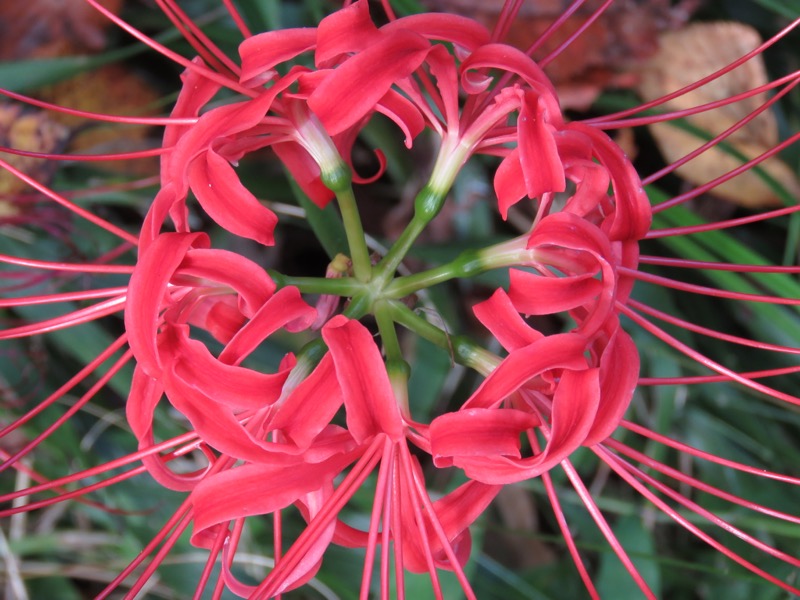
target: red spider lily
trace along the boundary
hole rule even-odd
[[[436,589],[436,568],[456,569],[466,588],[470,587],[461,569],[471,551],[468,527],[497,493],[499,487],[469,482],[434,503],[427,498],[418,461],[410,454],[405,436],[426,447],[417,434],[404,433],[415,425],[402,417],[378,349],[365,326],[338,315],[322,329],[332,360],[324,360],[287,400],[271,423],[294,442],[299,432],[310,443],[302,457],[275,452],[269,459],[253,459],[254,463],[205,478],[190,496],[195,514],[194,542],[211,549],[218,538],[230,534],[224,524],[255,514],[271,514],[293,503],[301,503],[309,526],[287,551],[278,567],[256,588],[248,588],[229,580],[228,585],[243,596],[271,597],[303,582],[315,572],[326,546],[332,541],[349,547],[365,546],[368,552],[361,595],[369,594],[371,566],[378,544],[382,546],[381,593],[387,596],[389,581],[389,540],[394,542],[396,562],[412,572],[430,572]],[[339,511],[380,459],[380,465],[371,525],[365,533],[336,520]],[[310,424],[324,422],[325,407],[320,405],[319,388],[327,389],[327,407],[344,402],[347,414],[347,432],[331,429],[308,434]],[[331,481],[348,463],[354,463],[349,474],[334,491]],[[314,401],[314,419],[301,419],[303,411],[295,408]],[[224,493],[233,487],[251,499]],[[278,422],[289,425],[288,419],[295,423],[288,432]],[[397,582],[402,594],[402,578]]]
[[[634,393],[655,386],[733,381],[780,404],[800,404],[796,396],[762,384],[760,379],[799,370],[793,366],[739,372],[671,333],[677,329],[780,356],[800,354],[790,343],[753,340],[687,321],[647,303],[634,293],[635,281],[743,302],[798,305],[797,299],[717,277],[714,288],[645,271],[649,265],[758,275],[798,273],[799,268],[698,261],[638,254],[643,239],[675,239],[793,213],[795,206],[738,220],[672,226],[665,215],[700,191],[650,203],[643,188],[676,165],[643,180],[603,130],[670,119],[676,115],[634,117],[659,103],[583,122],[570,122],[562,115],[556,90],[529,54],[497,42],[521,3],[509,2],[494,33],[469,19],[452,15],[414,15],[375,25],[363,0],[334,13],[316,27],[251,34],[230,2],[222,2],[246,40],[240,45],[241,67],[224,54],[172,0],[158,2],[200,56],[192,61],[177,55],[102,8],[95,0],[86,0],[125,29],[187,70],[171,117],[142,119],[83,113],[87,118],[165,126],[162,148],[135,156],[161,155],[160,185],[137,237],[1,161],[1,165],[47,197],[123,241],[118,248],[88,265],[1,255],[2,261],[22,269],[130,277],[125,286],[9,297],[0,306],[13,309],[63,302],[68,312],[0,330],[0,340],[39,335],[93,324],[124,309],[124,331],[73,377],[0,432],[0,439],[37,419],[86,382],[93,383],[67,411],[17,449],[1,448],[4,469],[13,468],[38,482],[1,496],[8,502],[50,490],[56,495],[11,506],[0,514],[12,515],[77,498],[146,472],[164,486],[189,496],[144,550],[99,595],[105,597],[124,584],[131,598],[142,590],[190,525],[192,544],[209,552],[197,589],[267,599],[312,582],[333,544],[366,551],[359,596],[405,597],[405,572],[428,573],[435,596],[444,597],[440,571],[453,571],[466,596],[476,597],[466,568],[471,549],[470,528],[505,484],[541,478],[571,556],[591,597],[599,595],[570,527],[552,476],[562,471],[635,584],[647,598],[656,595],[603,514],[575,464],[576,451],[587,447],[614,475],[700,541],[778,587],[799,594],[791,579],[767,570],[721,536],[730,533],[762,555],[798,568],[800,559],[740,526],[718,509],[717,499],[781,523],[800,524],[800,516],[726,491],[647,453],[633,436],[697,460],[796,487],[800,479],[725,458],[635,422]],[[213,247],[210,236],[196,230],[196,212],[209,217],[228,239],[245,238],[261,246],[273,246],[279,218],[240,179],[237,162],[270,146],[317,207],[337,197],[348,239],[352,272],[336,278],[304,278],[265,271],[253,258]],[[370,261],[350,185],[371,182],[351,174],[354,142],[375,112],[386,115],[401,128],[408,148],[425,128],[440,136],[441,145],[409,226],[378,262]],[[457,174],[472,154],[499,156],[493,185],[499,214],[505,219],[523,207],[533,212],[517,238],[413,275],[397,276],[398,267],[424,227],[442,208]],[[49,481],[23,461],[56,430],[85,407],[132,358],[136,363],[125,410],[139,450],[104,464]],[[506,353],[493,354],[465,336],[453,336],[407,308],[400,299],[441,282],[505,268],[511,284],[472,309]],[[408,392],[407,372],[396,323],[434,342],[485,378],[462,405],[419,418]],[[248,518],[271,515],[274,535],[272,568],[257,585],[246,585],[235,572]],[[640,339],[648,333],[712,374],[640,378]],[[255,354],[266,342],[296,334],[305,342],[313,325],[322,336],[264,370]],[[160,442],[157,429],[163,397],[187,424],[188,433]],[[346,512],[373,479],[374,491],[368,522],[361,528],[348,524]],[[561,315],[568,326],[551,335],[532,327],[522,315]],[[468,480],[433,501],[431,481],[457,471]],[[140,248],[135,267],[113,262],[133,244]],[[299,513],[300,533],[284,532],[284,514]],[[800,81],[796,72],[765,87],[790,89]],[[361,317],[374,316],[384,354]],[[285,64],[312,52],[315,68]],[[323,294],[318,315],[302,294]],[[185,456],[196,453],[205,464],[186,471]],[[334,316],[338,297],[349,298],[341,315]],[[223,88],[239,96],[220,106]],[[371,582],[379,552],[379,584]],[[131,159],[125,154],[83,159]],[[697,108],[708,111],[735,99]]]

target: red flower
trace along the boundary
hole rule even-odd
[[[175,108],[167,119],[82,114],[88,118],[165,127],[162,149],[89,158],[46,154],[45,158],[121,159],[160,155],[159,185],[137,236],[87,209],[0,160],[0,165],[101,232],[73,244],[103,249],[95,262],[57,260],[47,244],[30,246],[51,260],[22,258],[27,246],[0,259],[18,268],[130,278],[125,285],[31,292],[1,300],[0,307],[32,322],[11,323],[0,332],[2,340],[82,330],[80,344],[60,344],[84,359],[83,343],[99,346],[93,359],[1,430],[3,466],[37,482],[3,490],[6,516],[76,498],[93,508],[110,509],[84,496],[143,473],[186,497],[157,534],[99,595],[105,597],[122,584],[137,596],[190,526],[190,543],[208,553],[194,595],[208,588],[254,598],[271,598],[328,576],[322,562],[339,547],[363,549],[359,596],[411,596],[410,574],[425,573],[437,598],[450,595],[449,576],[467,597],[476,597],[482,574],[471,574],[472,528],[506,484],[540,480],[579,575],[592,598],[600,594],[569,527],[576,513],[561,503],[554,479],[562,474],[639,590],[649,598],[659,593],[595,499],[597,485],[585,485],[583,457],[591,455],[616,486],[627,485],[668,519],[708,546],[785,591],[800,593],[780,569],[764,570],[762,558],[800,568],[789,546],[752,532],[718,506],[755,513],[776,531],[800,517],[737,490],[740,473],[785,485],[793,502],[800,479],[749,465],[755,458],[723,457],[693,433],[698,426],[688,417],[673,427],[665,398],[653,409],[642,397],[651,386],[730,382],[796,407],[799,398],[759,379],[799,370],[792,364],[755,368],[724,365],[725,353],[691,338],[696,335],[782,357],[800,353],[779,329],[794,330],[794,320],[775,306],[800,304],[789,277],[770,284],[763,275],[793,275],[799,268],[765,266],[724,235],[688,253],[688,235],[793,213],[797,206],[737,220],[700,224],[678,206],[692,193],[661,201],[654,187],[650,200],[632,163],[604,131],[633,122],[633,111],[576,123],[563,116],[556,89],[529,54],[496,41],[521,4],[508,2],[493,34],[471,19],[452,15],[412,15],[375,25],[366,0],[359,0],[323,19],[319,26],[251,34],[230,1],[222,2],[245,39],[239,47],[241,65],[228,58],[172,0],[158,3],[199,55],[187,61],[111,14],[94,0],[86,0],[129,32],[185,68]],[[387,250],[367,241],[352,184],[372,182],[352,173],[355,142],[376,112],[398,125],[408,149],[425,129],[439,138],[439,148],[414,203],[415,215]],[[344,233],[350,256],[337,258],[333,277],[310,277],[264,270],[275,255],[263,247],[294,243],[291,231],[281,240],[275,206],[261,203],[239,162],[269,146],[318,208],[336,198],[340,212],[308,212],[311,229],[327,241]],[[518,229],[513,238],[414,273],[402,267],[426,226],[450,202],[456,176],[476,153],[495,157],[491,204]],[[44,451],[109,382],[126,399],[125,414],[137,448],[65,476],[53,476],[48,464],[23,462],[37,447]],[[497,273],[508,282],[471,310],[490,335],[488,344],[412,309],[416,293],[443,282]],[[651,285],[748,303],[738,314],[757,315],[770,343],[684,319],[671,296],[644,300]],[[397,324],[438,346],[441,354],[483,377],[473,388],[458,384],[457,401],[422,406],[408,363],[434,388],[424,354],[397,331]],[[661,367],[652,344],[689,359],[700,374],[673,372],[640,377],[640,370]],[[712,270],[714,287],[652,273],[651,266]],[[269,568],[247,584],[240,568],[250,551],[252,536]],[[667,238],[677,258],[639,253],[648,238]],[[70,406],[34,434],[32,425],[69,400]],[[710,463],[735,482],[714,481],[704,470]],[[138,244],[134,267],[113,262]],[[147,179],[108,188],[125,192],[153,183]],[[456,294],[438,306],[441,313],[463,306]],[[772,406],[757,413],[759,418],[789,419]],[[74,112],[8,92],[16,99],[66,112]],[[112,379],[134,361],[130,382]],[[730,263],[715,259],[716,243],[730,253]],[[67,306],[61,313],[37,310],[51,304]],[[680,462],[695,459],[706,465],[696,470]],[[776,310],[760,313],[756,301]]]
[[[300,455],[287,455],[276,452],[270,457],[254,457],[251,463],[204,479],[190,496],[196,520],[192,542],[211,549],[219,537],[231,535],[225,523],[253,515],[274,513],[296,502],[309,524],[260,586],[247,589],[228,578],[229,586],[243,595],[254,597],[271,597],[306,581],[318,568],[324,550],[331,541],[351,547],[365,547],[368,551],[365,572],[369,574],[377,549],[381,545],[381,588],[386,595],[390,572],[389,545],[393,544],[398,561],[411,572],[429,572],[435,582],[437,568],[455,569],[465,589],[470,588],[462,570],[470,551],[469,525],[479,516],[500,488],[469,482],[433,503],[427,496],[419,463],[409,451],[406,437],[427,450],[425,438],[412,430],[417,425],[402,418],[379,351],[366,327],[339,315],[323,327],[323,337],[331,351],[317,368],[285,401],[280,410],[296,423],[305,423],[297,409],[315,404],[314,419],[326,411],[319,401],[328,397],[327,406],[343,401],[346,413],[347,433],[334,427],[320,433]],[[336,520],[339,513],[380,460],[373,512],[368,531],[361,531]],[[349,465],[349,473],[334,490],[332,480]],[[362,594],[370,589],[369,575],[362,582]],[[271,421],[278,431],[285,433],[277,419]],[[226,492],[231,488],[240,491],[236,496]],[[296,433],[290,432],[287,438],[295,441]]]
[[[270,277],[255,264],[234,253],[209,249],[206,234],[173,234],[160,235],[142,256],[131,278],[125,322],[131,349],[138,363],[127,408],[128,419],[143,449],[152,445],[152,420],[156,406],[163,392],[176,409],[189,419],[200,438],[217,450],[238,459],[253,460],[269,456],[273,446],[257,439],[240,423],[245,417],[258,421],[279,398],[294,361],[292,356],[285,357],[276,374],[263,374],[240,366],[247,356],[270,335],[284,327],[295,331],[307,328],[314,319],[315,311],[304,303],[296,289],[285,288],[277,292]],[[226,344],[219,357],[214,357],[204,344],[189,338],[189,324],[202,326]],[[147,462],[157,478],[165,468],[158,460]]]

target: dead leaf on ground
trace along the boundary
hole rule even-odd
[[[660,39],[660,50],[643,68],[638,90],[645,101],[654,100],[694,82],[731,63],[761,45],[760,35],[745,23],[695,23],[681,30],[663,34]],[[667,102],[659,108],[669,111],[683,110],[730,97],[764,85],[768,80],[763,60],[759,55],[727,74],[698,89]],[[749,160],[774,147],[779,142],[776,116],[768,109],[727,138],[727,143]],[[752,208],[780,204],[779,198],[773,189],[752,169],[714,188],[713,194],[745,207]],[[767,99],[767,94],[763,93],[733,104],[687,117],[687,123],[713,136],[718,135],[761,106]],[[743,161],[721,147],[713,147],[677,170],[679,175],[695,185],[701,185],[740,166]],[[705,140],[672,124],[664,123],[649,126],[667,162],[674,162],[703,144]],[[800,194],[800,185],[791,168],[774,156],[761,164],[761,168],[794,196]]]
[[[686,21],[695,3],[691,0],[684,0],[673,6],[669,0],[622,0],[613,3],[594,23],[576,37],[565,50],[546,67],[546,72],[557,87],[562,105],[567,108],[586,109],[607,87],[631,87],[636,82],[630,74],[631,66],[657,52],[657,36],[659,32],[680,26]],[[572,0],[525,0],[504,41],[526,51],[571,4]],[[425,4],[433,10],[470,16],[482,22],[490,28],[494,26],[504,4],[504,0],[426,0]],[[533,56],[538,59],[549,54],[577,31],[602,3],[602,0],[589,0],[552,35]]]
[[[107,18],[83,0],[6,0],[0,4],[0,57],[5,60],[41,58],[100,51],[106,45],[105,31],[113,24]],[[101,0],[100,4],[117,14],[121,11],[123,0]]]
[[[106,31],[114,26],[111,21],[83,0],[26,0],[0,3],[0,60],[42,58],[101,52],[106,48]],[[58,105],[91,112],[123,115],[148,116],[158,112],[157,105],[160,96],[152,85],[134,70],[125,65],[113,64],[81,73],[67,80],[36,90],[35,96]],[[66,151],[76,153],[105,153],[128,152],[152,147],[152,129],[144,126],[125,126],[97,122],[53,111],[47,118],[68,127],[71,133]],[[152,173],[157,166],[157,158],[147,161],[134,161],[95,163],[95,167],[136,175]],[[125,0],[101,0],[99,4],[119,15]]]
[[[115,64],[102,67],[79,75],[39,91],[39,97],[54,103],[89,112],[141,116],[151,116],[157,114],[160,95],[154,87],[138,73],[124,65]],[[70,128],[73,132],[67,150],[74,153],[121,153],[145,149],[154,146],[153,127],[138,125],[132,126],[109,123],[98,123],[76,116],[54,113],[52,118]],[[158,158],[149,159],[95,163],[95,167],[103,168],[132,175],[151,175],[158,166]]]
[[[6,103],[0,105],[0,146],[9,147],[25,151],[45,153],[60,151],[68,135],[67,128],[56,122],[45,111],[29,110],[18,104]],[[2,157],[17,169],[39,181],[48,182],[55,165],[52,161],[30,157],[8,154]],[[27,188],[27,184],[4,169],[0,171],[0,215],[16,214],[13,196]]]

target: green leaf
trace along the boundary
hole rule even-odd
[[[800,14],[800,0],[756,0],[757,3],[783,17],[793,20]]]
[[[635,516],[630,516],[619,519],[614,527],[614,531],[619,541],[632,558],[635,566],[643,578],[655,593],[656,597],[660,597],[661,583],[661,575],[660,566],[657,561],[652,559],[656,552],[652,531],[645,526],[641,517]],[[603,555],[596,583],[600,596],[606,598],[637,598],[642,596],[640,588],[633,580],[614,552]]]
[[[305,211],[308,223],[328,256],[332,259],[339,253],[349,255],[346,235],[343,223],[335,208],[333,203],[328,204],[325,208],[321,209],[313,203],[294,180],[290,178],[291,188],[298,203]]]

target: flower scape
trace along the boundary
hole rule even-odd
[[[793,33],[796,20],[734,61],[663,97],[577,118],[568,116],[544,67],[602,17],[613,2],[573,2],[527,50],[503,42],[523,3],[507,1],[492,29],[469,16],[355,2],[331,11],[313,26],[249,29],[256,10],[222,0],[209,20],[226,32],[219,46],[200,27],[206,17],[169,0],[155,2],[183,39],[152,37],[104,3],[86,0],[88,8],[183,70],[169,116],[124,116],[74,109],[29,96],[4,83],[5,96],[32,109],[113,125],[163,128],[155,149],[98,154],[58,154],[5,146],[0,166],[26,189],[4,194],[3,287],[2,494],[4,581],[8,598],[44,597],[49,582],[75,597],[405,598],[514,597],[779,597],[800,593],[800,498],[798,388],[797,196],[769,174],[768,161],[798,140],[797,132],[752,157],[731,147],[738,166],[694,188],[675,186],[673,172],[730,140],[753,120],[793,97],[800,71],[676,112],[667,103],[723,78]],[[615,139],[617,130],[664,123],[754,100],[757,105],[665,167],[643,176]],[[710,217],[700,209],[705,193],[755,171],[784,205]],[[542,556],[524,569],[504,566],[490,551],[490,538],[509,540],[498,512],[523,491],[521,508],[546,521],[522,533],[523,548]],[[106,532],[106,537],[54,559],[42,545],[69,530]],[[98,162],[158,162],[157,178],[90,170]],[[582,24],[544,56],[541,48],[577,12]],[[77,165],[32,176],[18,158]],[[391,211],[396,228],[384,238],[374,223]]]

